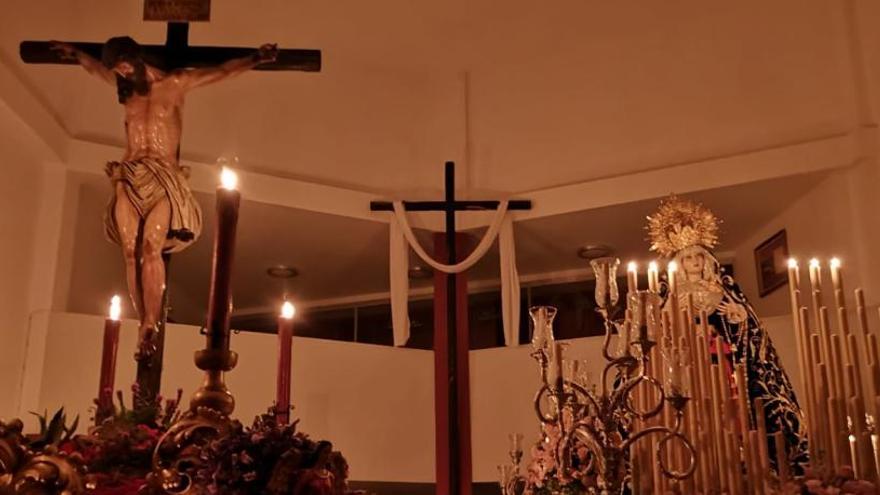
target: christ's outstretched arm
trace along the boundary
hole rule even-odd
[[[221,81],[245,72],[262,63],[274,61],[277,57],[278,49],[276,44],[264,44],[251,56],[233,59],[214,67],[190,69],[182,69],[172,74],[178,77],[183,87],[189,89]]]
[[[111,84],[116,85],[116,77],[114,72],[104,66],[102,62],[89,55],[71,44],[57,41],[51,41],[51,49],[60,52],[64,58],[76,60],[87,72]]]

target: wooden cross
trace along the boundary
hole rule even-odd
[[[435,294],[435,322],[445,322],[444,328],[435,324],[435,334],[445,330],[446,340],[435,338],[435,375],[446,376],[446,380],[436,379],[435,402],[447,404],[445,410],[437,409],[435,422],[437,426],[437,493],[456,495],[469,495],[471,484],[470,457],[469,397],[461,397],[461,389],[466,390],[469,379],[467,368],[467,348],[469,344],[466,319],[459,320],[458,306],[464,300],[464,311],[466,311],[466,294],[459,293],[456,274],[444,274],[435,278],[435,293],[445,281],[445,300]],[[445,201],[403,201],[405,211],[441,211],[445,213],[445,248],[448,264],[452,265],[460,261],[457,254],[455,216],[456,212],[465,211],[498,210],[500,200],[481,200],[461,201],[455,199],[455,171],[453,162],[446,162],[445,167]],[[531,200],[511,200],[508,204],[508,210],[531,210]],[[371,211],[393,211],[393,203],[372,201]],[[466,350],[459,356],[460,345]],[[459,336],[464,337],[464,342],[458,343]],[[459,364],[459,357],[465,362]],[[445,306],[445,315],[441,314]]]
[[[168,22],[165,45],[142,45],[145,63],[165,71],[187,67],[196,67],[215,66],[231,59],[247,56],[254,53],[255,48],[236,47],[192,46],[188,44],[189,22]],[[321,51],[312,49],[279,49],[276,61],[258,64],[253,70],[319,72],[321,68]],[[23,62],[33,64],[52,64],[77,65],[78,61],[62,57],[60,53],[53,49],[50,41],[22,41],[20,45],[20,55]],[[100,61],[103,42],[68,42],[72,45]]]
[[[145,0],[145,20],[160,20],[167,21],[165,45],[142,45],[145,63],[166,72],[180,68],[216,66],[235,58],[245,57],[254,53],[254,48],[237,47],[189,46],[189,20],[207,20],[207,14],[210,10],[210,0]],[[168,309],[168,294],[166,289],[162,313],[156,338],[157,351],[149,359],[138,361],[137,380],[139,392],[135,399],[135,407],[150,406],[160,393],[165,331]],[[321,51],[310,49],[278,49],[276,61],[260,63],[253,70],[319,72],[321,68]],[[78,61],[64,56],[53,48],[49,41],[21,41],[20,46],[20,57],[25,63],[40,64],[79,65]],[[103,42],[67,42],[98,60],[102,59]],[[170,257],[166,255],[165,259],[167,276]],[[169,17],[162,17],[164,11]],[[186,19],[179,17],[182,12]]]

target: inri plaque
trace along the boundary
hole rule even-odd
[[[179,22],[210,21],[210,0],[144,0],[144,20],[149,21]]]

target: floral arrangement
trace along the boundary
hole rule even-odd
[[[303,433],[296,431],[298,422],[288,425],[276,424],[273,407],[267,413],[256,418],[251,427],[243,427],[240,422],[235,422],[231,433],[220,440],[211,443],[200,452],[204,465],[197,471],[196,480],[197,485],[209,487],[209,493],[222,493],[226,495],[341,495],[347,492],[348,464],[341,454],[332,450],[332,445],[327,441],[315,442]]]
[[[205,489],[203,493],[230,495],[342,495],[347,493],[348,464],[341,454],[333,450],[330,442],[313,440],[297,430],[297,421],[290,425],[277,424],[272,407],[247,427],[233,420],[229,434],[198,447],[199,466],[195,473],[194,482]],[[102,410],[103,419],[83,435],[74,435],[78,422],[77,417],[69,427],[63,409],[55,413],[50,420],[48,414],[40,415],[41,432],[26,441],[29,448],[50,449],[71,460],[85,472],[85,485],[91,495],[151,495],[155,489],[148,485],[147,479],[152,470],[152,455],[161,437],[180,417],[181,389],[173,399],[144,401],[136,384],[132,389],[132,407],[127,408],[122,391],[117,392],[112,411]]]
[[[531,460],[528,465],[526,475],[525,495],[580,495],[589,493],[597,486],[595,473],[589,469],[590,454],[586,446],[576,439],[569,460],[571,469],[567,476],[559,476],[555,453],[561,438],[558,426],[548,424],[543,426],[544,435],[542,440],[534,444],[531,450]]]
[[[70,437],[59,446],[61,451],[81,458],[88,474],[86,483],[94,488],[93,493],[100,495],[110,495],[134,493],[145,483],[145,479],[152,466],[152,454],[160,437],[179,416],[179,406],[183,390],[178,390],[176,398],[164,400],[161,396],[153,400],[144,400],[136,383],[132,388],[132,408],[126,407],[123,393],[117,390],[118,405],[114,403],[112,411],[104,411],[105,419],[90,428],[88,434]]]

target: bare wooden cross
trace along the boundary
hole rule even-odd
[[[164,45],[141,45],[145,63],[166,72],[176,69],[218,66],[229,60],[254,54],[254,48],[213,46],[189,46],[189,21],[206,21],[210,10],[210,0],[145,0],[144,20],[159,20],[167,22],[166,39]],[[149,358],[138,361],[137,382],[139,390],[135,406],[150,406],[159,394],[160,389],[165,331],[168,308],[168,295],[166,291],[164,302],[164,308],[156,337],[157,351]],[[253,70],[319,72],[321,68],[321,51],[312,49],[279,49],[275,61],[258,64]],[[31,64],[79,65],[75,58],[67,57],[54,48],[51,41],[21,41],[20,46],[20,56],[23,62]],[[103,42],[66,42],[98,60],[102,58]],[[170,258],[166,255],[166,266]]]
[[[435,338],[435,372],[437,376],[446,375],[446,379],[436,381],[435,402],[448,405],[445,411],[437,410],[435,420],[437,430],[437,493],[452,495],[469,495],[471,482],[470,468],[461,464],[470,462],[471,456],[469,435],[462,432],[470,432],[469,422],[470,414],[468,397],[460,397],[460,384],[469,382],[467,363],[459,363],[459,359],[467,360],[466,350],[462,356],[458,351],[462,346],[467,350],[468,342],[467,318],[459,318],[459,299],[467,289],[457,284],[457,274],[445,274],[445,298],[435,295],[435,321],[445,322],[444,328],[435,327],[434,332],[445,332],[446,339]],[[453,162],[445,162],[445,201],[403,201],[405,211],[440,212],[445,213],[445,234],[447,263],[453,265],[461,261],[457,252],[455,216],[457,212],[497,210],[500,204],[499,200],[457,200],[455,196],[455,166]],[[507,209],[511,211],[531,210],[531,200],[509,200]],[[393,203],[373,201],[370,206],[372,211],[393,211]],[[436,312],[446,310],[438,319]],[[458,337],[463,337],[464,341],[460,347]],[[435,277],[435,285],[439,279]]]

